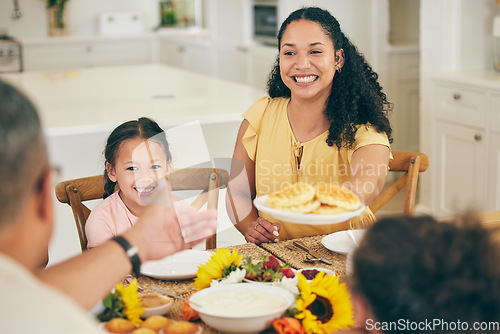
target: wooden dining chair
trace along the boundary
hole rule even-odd
[[[389,172],[405,172],[399,178],[376,198],[376,199],[369,207],[373,213],[375,213],[391,200],[399,191],[406,187],[403,209],[403,213],[406,215],[413,215],[415,206],[419,173],[426,171],[429,164],[429,160],[427,155],[423,153],[407,151],[392,151],[393,159],[389,164]]]
[[[173,191],[201,190],[202,191],[191,204],[197,211],[207,203],[207,208],[218,208],[218,203],[219,189],[226,188],[229,180],[229,174],[225,169],[211,168],[186,168],[182,169],[173,169],[169,176],[169,181]],[[57,184],[55,190],[57,199],[62,203],[69,204],[73,212],[82,251],[87,249],[87,240],[85,232],[85,225],[91,211],[83,202],[98,199],[102,199],[104,188],[105,180],[103,175],[92,176],[64,181]],[[212,249],[217,247],[216,233],[206,240],[206,249]]]

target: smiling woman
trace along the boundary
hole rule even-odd
[[[140,214],[157,187],[159,179],[168,175],[170,168],[171,156],[165,134],[156,122],[148,118],[143,117],[133,121],[126,122],[117,127],[109,136],[105,150],[105,175],[106,182],[103,192],[104,201],[99,204],[91,213],[86,224],[86,233],[88,241],[88,248],[94,247],[107,240],[127,230],[135,224]]]
[[[368,207],[360,216],[350,221],[318,226],[279,221],[274,217],[257,210],[251,201],[255,198],[280,190],[286,185],[301,182],[313,185],[334,183],[343,185],[357,194],[363,203],[368,206],[378,195],[384,184],[390,155],[391,129],[387,115],[392,106],[387,100],[377,80],[377,75],[368,64],[363,56],[343,33],[338,22],[328,11],[315,7],[306,7],[293,12],[283,23],[278,34],[278,44],[279,56],[271,73],[268,84],[268,97],[260,98],[243,114],[244,120],[240,128],[232,161],[240,160],[244,164],[246,175],[240,177],[236,162],[232,171],[231,198],[235,212],[228,212],[236,226],[249,242],[262,243],[313,235],[324,234],[373,223],[374,217]]]

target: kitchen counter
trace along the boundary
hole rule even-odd
[[[79,69],[65,71],[42,71],[2,74],[0,77],[19,87],[29,95],[39,108],[44,126],[49,134],[88,131],[116,125],[128,120],[144,116],[151,117],[166,126],[171,126],[191,121],[197,120],[201,123],[208,123],[241,120],[241,114],[258,98],[265,95],[264,91],[248,86],[238,84],[159,64],[138,65]]]

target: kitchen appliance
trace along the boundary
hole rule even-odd
[[[0,73],[5,72],[23,72],[23,66],[22,47],[21,43],[12,37],[5,35],[0,35]]]
[[[252,6],[253,12],[253,39],[264,44],[277,45],[278,19],[278,0],[253,0]]]

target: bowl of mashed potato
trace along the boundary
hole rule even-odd
[[[222,332],[229,333],[257,333],[269,328],[274,320],[282,317],[286,310],[295,304],[295,297],[289,291],[277,286],[255,284],[239,283],[233,284],[221,285],[207,288],[197,292],[190,297],[190,304],[192,308],[198,312],[202,321],[208,325]]]

